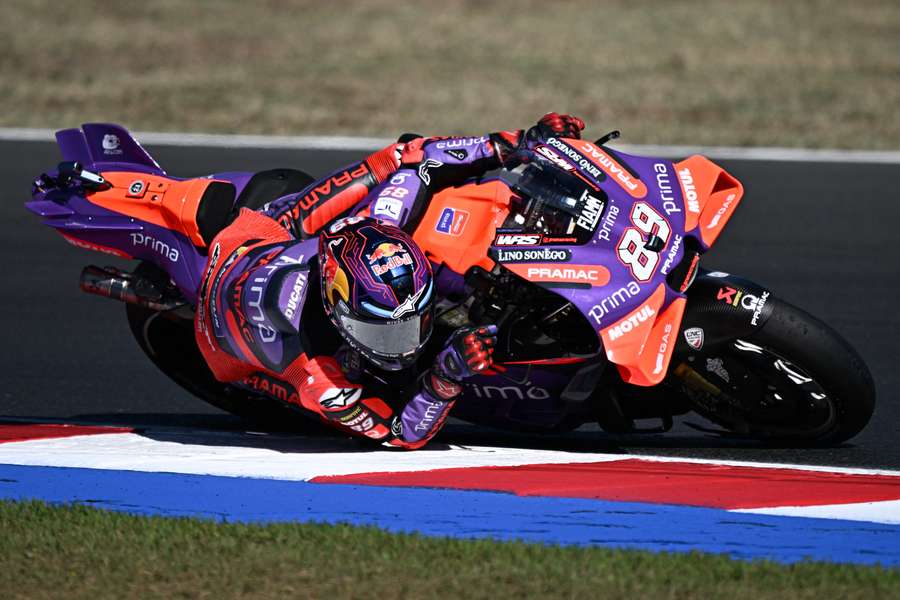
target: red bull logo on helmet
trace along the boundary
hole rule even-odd
[[[385,242],[378,245],[372,253],[367,256],[368,260],[373,272],[376,276],[380,276],[392,269],[402,266],[413,264],[412,258],[402,245],[393,243]]]

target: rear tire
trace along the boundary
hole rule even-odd
[[[797,307],[776,298],[770,298],[774,310],[763,326],[751,334],[688,356],[687,361],[673,371],[680,380],[680,388],[692,401],[696,411],[710,420],[736,433],[774,442],[801,445],[836,445],[855,436],[868,424],[874,410],[875,388],[870,372],[859,354],[831,327]],[[709,383],[724,394],[710,393]]]
[[[193,321],[185,318],[179,318],[133,304],[126,304],[126,313],[131,331],[139,346],[159,370],[188,392],[217,408],[272,429],[299,431],[321,430],[318,423],[302,414],[301,410],[265,396],[254,394],[239,387],[220,382],[212,374],[197,346],[194,337]],[[144,262],[135,271],[135,275],[150,279],[167,276],[154,265]]]

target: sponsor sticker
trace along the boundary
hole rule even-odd
[[[728,210],[735,199],[736,195],[732,193],[728,195],[720,208],[716,212],[707,226],[706,229],[713,229],[717,227],[721,219]]]
[[[384,197],[378,198],[373,207],[373,215],[387,217],[393,220],[399,220],[403,205],[402,201],[394,198]]]
[[[499,263],[536,262],[566,262],[570,260],[571,252],[565,249],[549,248],[521,249],[498,248],[497,253],[497,258]]]
[[[129,185],[128,190],[127,196],[132,197],[139,197],[143,196],[146,186],[145,182],[141,180],[135,180]]]
[[[345,408],[355,403],[361,396],[362,388],[329,388],[321,394],[318,401],[320,405],[329,410],[333,410]]]
[[[683,333],[686,343],[692,348],[699,351],[702,347],[704,342],[704,329],[697,327],[693,327],[685,330]]]
[[[604,201],[592,195],[585,190],[580,199],[581,207],[581,211],[576,221],[578,226],[592,233],[596,228],[604,209]]]
[[[647,190],[646,186],[643,182],[636,178],[623,166],[616,160],[599,147],[587,141],[582,140],[578,149],[594,164],[614,180],[634,198],[644,198],[647,194]]]
[[[480,136],[478,137],[456,138],[450,138],[436,143],[436,148],[441,150],[446,149],[469,147],[490,141],[488,136]]]
[[[448,207],[444,208],[435,226],[436,231],[447,235],[458,236],[462,234],[465,228],[470,215],[467,211]]]
[[[667,163],[655,163],[654,168],[656,176],[657,185],[663,205],[663,208],[667,215],[682,212],[673,190],[671,177]]]
[[[539,245],[541,242],[541,234],[498,234],[495,239],[493,245],[500,246],[530,246]]]
[[[105,155],[119,155],[124,152],[120,149],[120,139],[115,134],[105,134],[101,143]]]
[[[686,203],[689,212],[695,214],[700,214],[700,205],[699,198],[693,176],[689,168],[683,167],[677,171],[682,189],[682,193]]]
[[[656,313],[650,305],[646,304],[641,307],[629,315],[621,321],[607,330],[610,340],[615,340],[630,333],[642,323],[653,317]]]
[[[380,276],[394,268],[406,265],[412,265],[412,258],[402,245],[389,242],[379,243],[372,253],[367,256],[372,271],[376,276]]]
[[[542,156],[550,161],[558,167],[565,171],[573,171],[575,167],[565,160],[549,147],[544,145],[541,145],[537,147],[535,151]]]
[[[507,268],[526,279],[536,283],[573,284],[579,284],[587,286],[602,286],[608,284],[610,277],[610,272],[604,267],[597,265],[567,265],[545,264],[508,264]]]
[[[716,299],[721,301],[735,308],[741,308],[752,312],[751,324],[757,326],[762,316],[762,312],[767,302],[770,295],[769,291],[763,291],[759,296],[753,295],[729,286],[725,286],[718,290]]]
[[[640,287],[636,282],[632,281],[626,285],[616,290],[600,300],[600,302],[592,307],[588,314],[595,320],[598,325],[602,324],[602,319],[612,311],[620,306],[625,304],[640,293]]]

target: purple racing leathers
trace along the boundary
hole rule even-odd
[[[522,139],[523,131],[459,138],[417,138],[405,144],[394,144],[313,183],[298,194],[275,200],[258,212],[245,210],[213,240],[200,293],[196,322],[196,340],[216,378],[311,411],[327,423],[349,433],[406,448],[420,448],[439,431],[462,388],[459,381],[490,366],[490,339],[496,332],[469,332],[464,342],[455,335],[439,358],[445,360],[420,376],[418,390],[408,399],[385,399],[366,388],[364,364],[356,352],[338,352],[338,360],[329,353],[321,325],[325,316],[308,308],[306,302],[311,279],[319,276],[314,258],[317,231],[340,218],[361,213],[408,229],[414,227],[432,193],[500,166]],[[454,362],[465,366],[455,373],[445,366]],[[300,317],[307,313],[313,316],[308,323]],[[314,292],[313,303],[321,302]]]

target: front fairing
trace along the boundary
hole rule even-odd
[[[697,156],[677,164],[665,159],[627,155],[583,140],[550,139],[545,152],[559,166],[576,174],[596,190],[596,195],[606,202],[591,239],[584,244],[554,243],[560,238],[543,235],[539,239],[529,238],[524,230],[519,238],[497,236],[491,253],[503,266],[526,279],[550,289],[573,303],[596,331],[609,360],[617,365],[624,381],[638,385],[655,385],[665,376],[686,302],[685,294],[667,284],[667,278],[681,262],[688,246],[702,252],[709,248],[736,208],[742,192],[740,184],[706,159]]]

